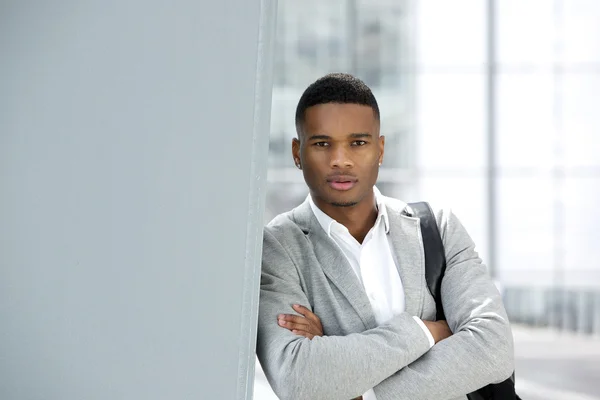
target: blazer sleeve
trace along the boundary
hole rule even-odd
[[[513,339],[507,315],[500,295],[475,250],[475,245],[458,219],[450,212],[436,212],[437,221],[444,244],[447,262],[447,269],[442,282],[441,295],[446,318],[453,335],[447,339],[440,341],[425,355],[401,370],[374,388],[378,400],[395,399],[411,399],[454,398],[474,391],[491,383],[498,383],[508,378],[514,370]]]
[[[370,330],[345,336],[330,336],[316,337],[311,340],[297,335],[279,326],[277,322],[278,314],[293,313],[292,304],[300,304],[312,309],[302,288],[296,267],[284,247],[269,230],[265,229],[264,235],[257,342],[257,355],[267,378],[275,393],[283,400],[349,399],[359,396],[399,370],[417,359],[429,350],[430,346],[427,337],[417,322],[407,312],[399,315],[386,324]]]

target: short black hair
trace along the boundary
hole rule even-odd
[[[378,104],[370,88],[360,79],[352,75],[345,73],[331,73],[320,78],[310,85],[303,93],[298,103],[295,116],[295,122],[298,130],[304,122],[306,109],[316,105],[331,103],[348,104],[357,104],[372,107],[375,118],[380,121],[380,114]]]

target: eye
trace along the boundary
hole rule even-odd
[[[352,146],[363,146],[367,144],[367,142],[363,140],[357,140],[352,142]]]
[[[317,142],[313,144],[314,146],[321,147],[325,147],[329,146],[329,143],[327,142]]]

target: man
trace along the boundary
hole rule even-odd
[[[442,286],[442,300],[447,321],[435,321],[435,303],[425,284],[424,257],[418,218],[410,217],[405,202],[382,196],[374,186],[384,154],[384,136],[380,135],[379,108],[371,91],[361,80],[346,74],[330,74],[314,82],[302,95],[296,111],[297,138],[292,143],[294,163],[302,171],[310,193],[303,205],[275,218],[264,230],[257,354],[272,388],[281,399],[350,399],[363,396],[364,400],[411,399],[466,399],[466,394],[486,385],[506,380],[514,370],[512,333],[500,296],[474,249],[474,244],[456,217],[448,210],[435,212],[445,248],[447,267]]]

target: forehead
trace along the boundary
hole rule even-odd
[[[308,133],[317,133],[330,135],[339,134],[372,132],[376,131],[379,125],[373,110],[370,106],[355,104],[326,103],[313,106],[306,108],[304,126],[304,131]]]

